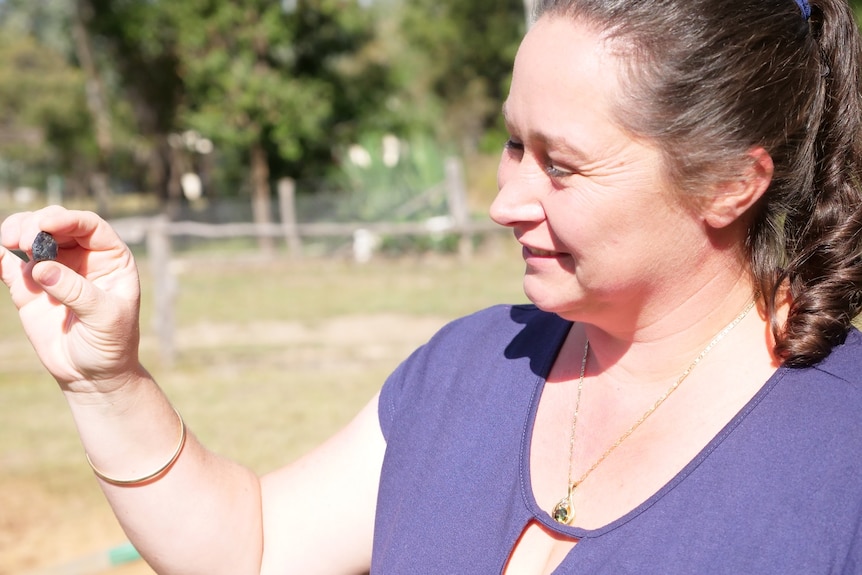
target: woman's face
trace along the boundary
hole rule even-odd
[[[563,18],[546,16],[536,23],[523,41],[516,60],[510,93],[503,110],[510,135],[499,166],[498,181],[499,193],[491,208],[492,219],[511,228],[522,246],[526,267],[524,286],[526,294],[539,307],[573,320],[595,321],[598,316],[648,322],[657,302],[666,301],[699,271],[697,266],[709,243],[697,215],[683,208],[663,176],[661,154],[657,148],[624,132],[613,118],[613,105],[620,101],[619,62],[593,30]]]

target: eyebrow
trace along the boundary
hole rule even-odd
[[[530,139],[541,143],[547,148],[558,150],[582,160],[586,160],[588,156],[583,150],[572,144],[569,140],[562,136],[556,135],[552,135],[542,132],[533,131],[528,134]],[[512,127],[512,123],[507,112],[507,104],[505,101],[502,106],[502,113],[504,121],[508,129]]]

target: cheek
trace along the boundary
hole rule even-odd
[[[548,223],[552,231],[560,240],[576,242],[587,242],[611,235],[611,230],[614,226],[614,222],[626,214],[612,215],[615,210],[605,202],[596,202],[591,200],[588,192],[583,190],[567,189],[553,191],[545,195],[541,200],[547,216]]]
[[[584,196],[567,196],[550,194],[543,201],[550,229],[559,250],[572,254],[575,263],[585,274],[589,268],[591,273],[619,265],[625,268],[639,265],[646,256],[645,250],[655,239],[655,232],[647,219],[648,215],[636,211],[624,202],[609,201],[606,197],[602,202],[592,202]]]

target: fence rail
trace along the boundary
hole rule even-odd
[[[169,221],[163,216],[114,219],[110,223],[124,241],[132,244],[145,242],[146,238],[156,230],[169,236],[188,236],[212,239],[226,239],[240,237],[285,237],[295,234],[301,237],[314,238],[336,237],[351,238],[360,230],[366,230],[379,235],[404,236],[419,236],[431,234],[447,233],[459,235],[466,234],[480,234],[498,231],[499,226],[489,221],[472,220],[466,224],[458,224],[449,216],[438,216],[421,221],[401,222],[323,222],[292,224],[282,224],[278,223],[260,224],[248,222],[222,223],[217,224],[191,221]]]
[[[262,238],[285,238],[290,258],[300,258],[303,254],[303,242],[309,238],[343,238],[351,244],[354,259],[359,262],[369,261],[383,236],[428,236],[433,237],[458,236],[458,255],[463,259],[470,259],[473,251],[473,241],[476,236],[499,232],[503,229],[488,220],[476,221],[470,217],[460,162],[454,159],[447,162],[445,187],[447,196],[448,213],[417,221],[397,222],[324,222],[302,223],[296,221],[295,187],[290,180],[282,180],[278,186],[279,213],[282,221],[278,223],[206,223],[191,221],[170,221],[166,216],[138,217],[112,220],[111,224],[123,241],[132,244],[145,243],[154,283],[154,313],[153,324],[159,340],[161,361],[169,366],[174,360],[174,305],[177,282],[171,262],[173,258],[172,238],[181,236],[214,239],[224,239],[241,237]],[[273,250],[273,242],[260,242],[260,250]]]

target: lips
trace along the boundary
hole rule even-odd
[[[527,255],[535,257],[556,257],[560,255],[560,253],[555,251],[551,251],[525,246],[524,245],[524,249]]]

